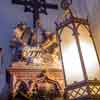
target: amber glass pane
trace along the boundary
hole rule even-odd
[[[85,27],[82,25],[80,25],[79,30],[80,35],[79,36],[81,48],[84,60],[85,65],[89,80],[91,80],[96,79],[94,78],[100,79],[100,72],[99,65],[95,50],[93,44],[92,40],[90,36],[90,34],[86,28],[87,27]]]
[[[63,59],[64,66],[66,77],[67,82],[68,84],[72,84],[73,82],[78,81],[78,82],[82,80],[83,80],[83,74],[82,70],[79,56],[77,47],[74,35],[72,35],[73,33],[70,28],[65,27],[62,33],[61,38],[62,42],[61,40],[61,47]]]

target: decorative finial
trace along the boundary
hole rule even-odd
[[[62,0],[61,3],[61,8],[65,10],[69,8],[69,7],[72,3],[72,0]]]

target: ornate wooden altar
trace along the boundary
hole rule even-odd
[[[43,68],[44,69],[38,68],[36,67],[39,65],[35,65],[29,64],[31,65],[26,65],[26,62],[16,62],[18,63],[14,63],[12,64],[10,69],[9,70],[11,77],[11,83],[10,83],[12,88],[14,88],[15,87],[15,83],[19,80],[22,80],[27,82],[27,81],[31,80],[35,81],[39,73],[40,75],[41,71],[45,69]],[[64,88],[63,77],[62,70],[55,68],[46,68],[47,70],[46,71],[46,75],[51,79],[58,82],[62,88],[63,89]],[[49,65],[45,66],[48,67],[48,66]],[[13,84],[13,87],[12,86]]]

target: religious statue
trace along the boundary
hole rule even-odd
[[[58,47],[57,38],[55,33],[47,32],[46,29],[44,29],[41,19],[38,19],[36,23],[36,28],[33,29],[30,27],[24,22],[20,22],[16,27],[14,31],[13,38],[11,41],[11,45],[13,49],[12,50],[13,57],[15,61],[24,61],[28,63],[26,64],[33,63],[38,63],[38,64],[42,62],[42,63],[46,63],[51,62],[49,63],[53,62],[52,63],[58,60],[58,49],[59,51]],[[37,59],[39,60],[36,60]]]

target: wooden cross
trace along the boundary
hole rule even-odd
[[[14,4],[23,5],[25,7],[24,11],[27,12],[31,12],[33,15],[33,25],[34,29],[36,26],[36,22],[39,18],[40,17],[40,13],[42,13],[46,15],[49,14],[47,12],[47,8],[50,9],[58,9],[58,5],[56,4],[51,4],[46,2],[46,0],[12,0],[13,5]]]

